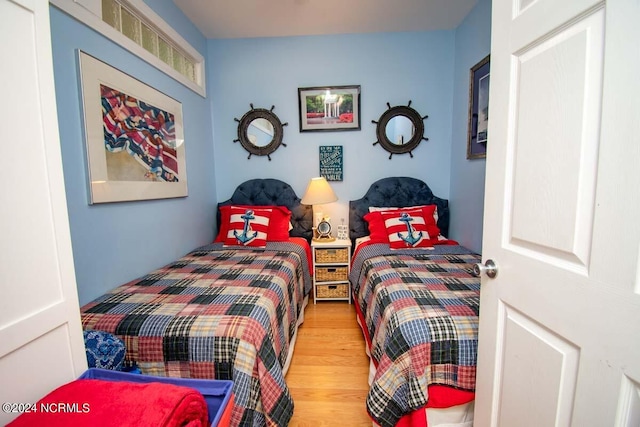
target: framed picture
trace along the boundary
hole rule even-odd
[[[488,139],[488,126],[489,88],[490,66],[490,55],[487,56],[470,69],[470,75],[469,106],[468,131],[467,152],[467,159],[485,158]]]
[[[319,146],[319,162],[320,176],[324,177],[328,181],[343,181],[343,146]]]
[[[181,197],[187,196],[187,177],[183,131],[182,106],[179,102],[134,78],[79,50],[85,138],[90,192],[90,204]]]
[[[334,86],[299,88],[298,93],[299,98],[300,132],[321,131],[335,131],[360,130],[360,85],[356,86]]]

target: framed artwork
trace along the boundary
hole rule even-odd
[[[299,104],[299,114],[300,132],[321,131],[335,131],[360,130],[360,85],[355,86],[333,86],[298,88]]]
[[[320,176],[324,177],[328,181],[343,181],[343,146],[319,146],[319,162]]]
[[[467,159],[485,158],[488,140],[489,98],[490,55],[487,56],[471,68],[470,73],[469,106],[468,130],[467,153]]]
[[[187,196],[187,179],[181,103],[134,78],[79,50],[85,138],[90,194],[90,204],[181,197]]]

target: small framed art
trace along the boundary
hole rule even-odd
[[[300,132],[321,131],[335,131],[360,130],[360,85],[355,86],[331,86],[298,88],[299,102],[299,112]]]
[[[488,55],[470,69],[469,102],[468,133],[467,148],[467,159],[485,158],[488,140],[489,100],[490,57],[490,55]]]
[[[320,176],[324,177],[328,181],[343,181],[343,146],[319,146],[319,162]]]

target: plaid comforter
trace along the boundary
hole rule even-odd
[[[303,309],[303,298],[309,293],[311,286],[306,248],[290,242],[269,242],[266,249],[226,248],[217,243],[198,248],[177,261],[113,290],[81,308],[82,323],[85,330],[100,330],[112,333],[123,339],[127,350],[126,359],[137,364],[144,374],[175,377],[228,379],[234,381],[233,389],[235,402],[232,415],[232,426],[286,426],[293,413],[293,402],[285,382],[282,370]]]
[[[366,324],[370,354],[377,368],[367,399],[367,409],[372,418],[383,427],[394,426],[402,416],[426,405],[428,398],[427,385],[440,384],[473,391],[475,387],[480,280],[472,275],[473,264],[480,262],[480,257],[461,246],[437,246],[431,249],[390,250],[388,244],[372,244],[359,250],[354,259],[350,276],[355,300]]]

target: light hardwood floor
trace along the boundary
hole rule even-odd
[[[305,310],[305,320],[299,329],[294,354],[286,378],[295,406],[294,413],[289,427],[343,426],[347,427],[372,426],[372,422],[365,409],[365,400],[368,388],[367,384],[369,361],[365,351],[365,342],[356,320],[354,306],[344,302],[319,302],[315,306],[311,300]]]

